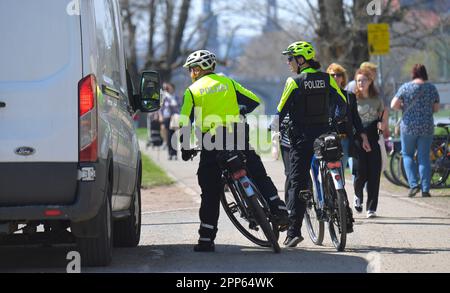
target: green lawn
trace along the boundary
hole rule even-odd
[[[147,141],[148,138],[146,137],[148,136],[147,133],[147,128],[140,128],[136,129],[136,132],[139,140]]]
[[[146,155],[142,154],[143,173],[142,176],[142,186],[144,189],[149,188],[156,186],[169,185],[173,184],[174,182],[169,176]]]

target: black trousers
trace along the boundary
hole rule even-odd
[[[290,187],[289,172],[290,174],[291,167],[290,158],[289,160],[290,147],[288,147],[281,145],[280,148],[281,154],[283,161],[284,167],[284,171],[286,178],[284,187],[285,193],[285,201],[288,202],[288,197],[289,199],[288,192],[288,191]]]
[[[167,131],[167,139],[168,155],[171,156],[176,156],[177,154],[177,144],[178,140],[177,139],[173,139],[174,133],[175,135],[175,130],[170,129],[170,118],[166,118],[163,120],[164,128],[165,126],[165,131]]]
[[[313,140],[306,140],[297,143],[291,147],[289,155],[290,163],[290,170],[289,175],[290,185],[288,193],[287,207],[289,212],[289,219],[290,225],[286,235],[289,237],[301,236],[301,228],[304,215],[306,208],[306,203],[304,199],[300,197],[300,191],[307,190],[309,186],[311,161],[313,156]]]
[[[375,211],[377,210],[379,194],[381,170],[381,151],[378,142],[375,140],[370,140],[370,143],[372,150],[371,152],[365,152],[362,148],[360,144],[357,144],[356,150],[357,154],[356,160],[354,160],[354,171],[355,177],[354,186],[355,194],[359,199],[362,204],[363,202],[363,195],[364,187],[367,182],[367,191],[368,195],[366,207],[366,211]]]
[[[198,177],[198,182],[201,188],[201,205],[199,213],[201,223],[199,231],[200,241],[213,241],[216,237],[220,205],[220,197],[224,190],[224,185],[221,178],[221,171],[216,159],[217,155],[219,151],[215,150],[208,151],[202,150],[200,158],[199,168],[197,173]],[[263,196],[267,199],[269,203],[280,203],[269,199],[279,196],[277,190],[271,179],[267,174],[261,159],[254,150],[245,150],[244,153],[247,158],[247,168],[250,176],[258,187]]]

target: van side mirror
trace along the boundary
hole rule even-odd
[[[142,74],[140,84],[140,95],[136,96],[135,99],[137,107],[142,112],[154,112],[160,109],[161,103],[161,81],[159,73],[154,71],[144,71]]]

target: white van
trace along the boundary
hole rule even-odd
[[[118,0],[1,0],[0,6],[0,245],[26,241],[72,240],[77,241],[83,265],[108,265],[111,260],[113,243],[117,246],[137,246],[140,238],[140,201],[141,157],[132,118],[135,111],[149,112],[158,110],[160,102],[160,83],[158,74],[154,72],[143,73],[140,90],[144,95],[134,95],[131,80],[127,73]]]

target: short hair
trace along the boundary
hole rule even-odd
[[[341,65],[337,63],[334,63],[330,64],[326,71],[328,73],[330,73],[332,71],[336,73],[344,74],[343,75],[343,85],[339,85],[340,87],[344,87],[347,84],[348,80],[348,76],[346,71],[344,67]]]
[[[412,69],[411,76],[412,74],[412,79],[420,78],[426,81],[428,80],[428,76],[426,68],[423,64],[415,64]]]

